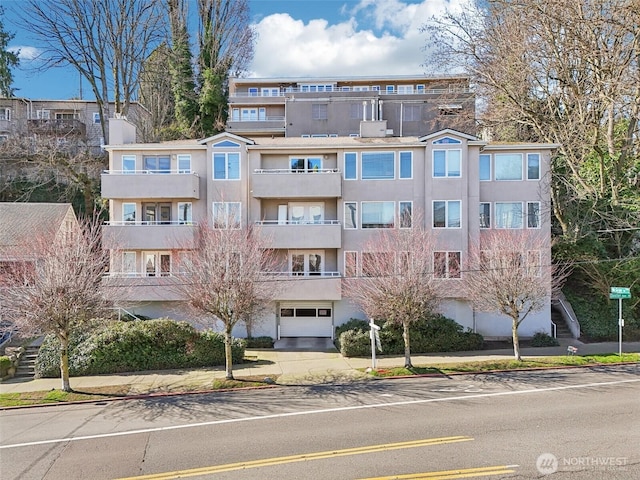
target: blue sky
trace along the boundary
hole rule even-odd
[[[292,76],[308,76],[319,77],[337,75],[347,76],[370,75],[399,75],[423,73],[427,71],[424,65],[426,36],[420,32],[420,26],[433,15],[437,15],[447,8],[456,8],[464,0],[250,0],[252,22],[258,33],[255,56],[248,75],[259,77]],[[50,99],[78,98],[80,92],[80,76],[71,69],[51,69],[45,72],[36,72],[33,68],[38,45],[29,35],[12,22],[12,9],[19,8],[21,0],[0,0],[0,5],[5,7],[4,28],[15,35],[9,47],[21,50],[21,67],[13,71],[15,94],[20,97]],[[82,92],[84,98],[91,98],[91,91],[85,84]]]

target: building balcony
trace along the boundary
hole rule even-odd
[[[29,133],[34,134],[60,136],[67,135],[86,136],[86,125],[79,120],[75,119],[29,119],[27,123],[28,127]]]
[[[342,228],[340,224],[337,220],[324,220],[317,223],[298,223],[290,221],[276,221],[268,221],[256,222],[260,227],[263,237],[269,241],[272,248],[281,249],[318,249],[341,248],[342,244]]]
[[[293,272],[270,272],[265,274],[269,280],[278,280],[274,284],[274,300],[285,301],[318,301],[322,300],[329,301],[341,300],[341,276],[339,272],[323,272],[318,275],[293,275]]]
[[[286,126],[286,123],[284,117],[267,117],[267,120],[227,120],[227,131],[237,134],[243,134],[257,132],[279,133],[284,134]]]
[[[130,171],[125,172],[112,170],[103,172],[101,176],[101,197],[112,199],[137,199],[141,198],[150,199],[158,198],[191,199],[200,199],[200,177],[194,173],[179,173],[175,171],[164,173],[158,173],[146,170]]]
[[[180,222],[112,222],[105,223],[102,228],[102,236],[103,248],[107,249],[150,250],[189,249],[196,248],[197,225],[193,223],[187,224]]]
[[[113,298],[122,301],[134,301],[138,302],[155,301],[175,301],[186,300],[178,289],[174,286],[179,277],[171,276],[148,276],[140,274],[124,273],[113,272],[108,275],[104,276],[102,280],[103,285]]]
[[[304,171],[294,172],[288,169],[257,169],[252,176],[252,196],[256,198],[338,198],[342,196],[342,184],[341,173],[336,169],[324,169],[308,172]]]

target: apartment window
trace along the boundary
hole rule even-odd
[[[291,203],[288,205],[289,219],[290,223],[295,224],[320,224],[324,223],[324,204],[322,203],[300,202],[302,203]]]
[[[170,173],[170,157],[166,156],[148,156],[144,158],[144,170],[148,173],[161,173],[163,174]]]
[[[213,180],[240,180],[240,153],[213,153],[214,173]]]
[[[50,111],[48,110],[38,110],[37,109],[36,114],[37,119],[41,119],[46,120],[50,119]]]
[[[491,181],[491,154],[479,154],[479,181]]]
[[[516,180],[523,180],[522,163],[522,154],[494,154],[495,180],[499,181]]]
[[[307,158],[291,158],[290,161],[291,171],[294,172],[301,173],[318,172],[322,167],[322,159],[318,157],[311,157]]]
[[[11,119],[11,109],[9,108],[0,108],[0,120],[10,121]]]
[[[400,201],[399,204],[399,216],[398,214],[399,222],[399,228],[412,228],[412,201]]]
[[[400,166],[399,179],[412,179],[412,152],[407,151],[405,152],[400,152],[399,157]]]
[[[135,155],[123,155],[122,158],[122,170],[124,174],[131,174],[135,173],[136,167],[136,159]]]
[[[425,91],[425,85],[423,84],[420,84],[416,85],[416,92],[420,94],[424,93]]]
[[[413,92],[413,85],[399,85],[397,88],[398,94],[412,94]]]
[[[344,251],[344,273],[345,277],[357,277],[357,261],[358,255],[356,251]]]
[[[535,229],[540,228],[540,202],[527,202],[527,228]]]
[[[312,119],[315,120],[327,120],[327,104],[312,104]]]
[[[540,180],[540,155],[536,153],[537,154],[527,154],[527,180]]]
[[[404,121],[421,121],[421,105],[405,105],[403,108],[403,113]]]
[[[433,269],[435,278],[460,278],[461,274],[460,269],[460,264],[461,252],[452,252],[442,251],[440,252],[434,252],[434,265]]]
[[[361,103],[354,103],[350,104],[350,118],[356,120],[362,120],[363,116],[363,111]]]
[[[495,202],[495,228],[516,229],[522,228],[523,215],[521,202]]]
[[[344,229],[357,229],[357,221],[358,215],[357,202],[344,202]]]
[[[254,87],[249,87],[248,90],[248,95],[254,97],[258,96],[259,91],[258,88]]]
[[[178,202],[178,220],[179,224],[192,224],[192,202]]]
[[[171,224],[171,203],[159,202],[155,203],[143,203],[143,221],[151,225],[157,224],[161,225],[163,224]]]
[[[231,121],[240,121],[240,109],[238,108],[232,108]]]
[[[122,203],[122,216],[123,222],[135,222],[136,218],[136,203]]]
[[[433,201],[433,228],[461,228],[461,201],[457,200],[453,201]]]
[[[395,262],[393,254],[390,252],[362,252],[361,257],[361,261],[362,275],[369,277],[383,275],[391,275],[395,273]]]
[[[395,92],[395,86],[393,85],[387,85],[386,88],[386,92],[387,94],[391,94]]]
[[[241,202],[213,202],[213,226],[217,229],[237,229],[241,228]]]
[[[541,256],[539,251],[527,251],[527,275],[534,277],[539,277],[541,274]]]
[[[261,91],[261,95],[264,96],[279,96],[280,93],[279,88],[262,88]]]
[[[480,228],[491,228],[491,214],[490,216],[491,208],[491,204],[487,202],[481,202],[480,205],[479,212]]]
[[[434,145],[447,144],[461,144],[461,140],[455,139],[451,137],[446,136],[432,142]]]
[[[100,124],[100,113],[98,112],[94,112],[93,115],[93,124]]]
[[[289,258],[290,264],[290,270],[293,276],[321,276],[324,270],[323,257],[325,252],[321,251],[292,251]]]
[[[362,214],[361,222],[362,228],[394,228],[394,214],[395,202],[362,202],[361,206]]]
[[[394,179],[395,163],[393,152],[372,152],[368,153],[364,152],[361,155],[362,180],[383,179]]]
[[[191,155],[185,154],[177,155],[178,173],[185,174],[191,174]]]
[[[143,256],[144,260],[144,272],[146,276],[169,276],[171,273],[171,256],[169,253],[157,252],[144,252]]]
[[[357,154],[353,152],[349,152],[344,154],[344,178],[348,180],[353,180],[357,179]]]
[[[455,149],[449,150],[433,150],[433,177],[461,177],[461,150]]]
[[[129,275],[134,275],[137,273],[136,264],[136,252],[123,252],[122,257],[122,272]]]

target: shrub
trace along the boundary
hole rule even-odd
[[[552,337],[544,332],[536,332],[533,336],[531,340],[531,347],[536,347],[559,346],[559,343],[557,339]]]
[[[565,293],[574,310],[579,321],[582,335],[591,341],[613,341],[618,339],[618,302],[599,298],[587,294],[581,295],[573,291],[566,291]],[[626,341],[640,340],[640,319],[638,314],[630,308],[629,302],[623,302],[623,316],[625,323],[623,335]]]
[[[199,332],[192,326],[185,322],[179,322],[169,319],[155,319],[142,321],[112,322],[91,333],[80,332],[72,337],[70,343],[70,375],[83,375],[210,366],[225,364],[224,345],[224,335],[210,331]],[[36,364],[37,376],[59,377],[59,342],[54,336],[48,336],[43,343]],[[244,342],[235,338],[232,345],[232,358],[234,363],[241,362],[244,356]]]
[[[0,378],[3,378],[8,375],[9,370],[12,365],[12,363],[9,357],[7,356],[0,356]]]
[[[441,315],[435,315],[428,318],[419,320],[413,323],[410,328],[410,345],[412,354],[455,351],[478,350],[482,348],[483,337],[479,334],[468,331],[464,331],[463,327],[453,320]],[[371,354],[368,323],[364,322],[366,326],[366,330],[361,329],[359,325],[354,323],[354,329],[341,333],[339,339],[340,351],[345,356],[362,356]],[[402,335],[402,326],[386,321],[382,326],[379,334],[384,354],[398,355],[404,353],[404,341]],[[350,332],[357,332],[357,335]]]
[[[370,327],[368,322],[364,320],[351,318],[351,319],[339,326],[335,330],[335,340],[334,342],[338,350],[342,350],[341,344],[341,339],[342,333],[353,330],[359,331],[363,331],[368,332]],[[367,338],[369,338],[368,333],[367,334]]]
[[[246,344],[246,348],[252,348],[256,349],[263,348],[273,348],[274,344],[273,338],[268,336],[262,336],[258,337],[253,337],[245,339]]]

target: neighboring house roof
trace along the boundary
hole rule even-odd
[[[0,203],[0,258],[19,256],[23,249],[34,236],[39,233],[55,236],[70,222],[77,224],[77,219],[70,203]]]

